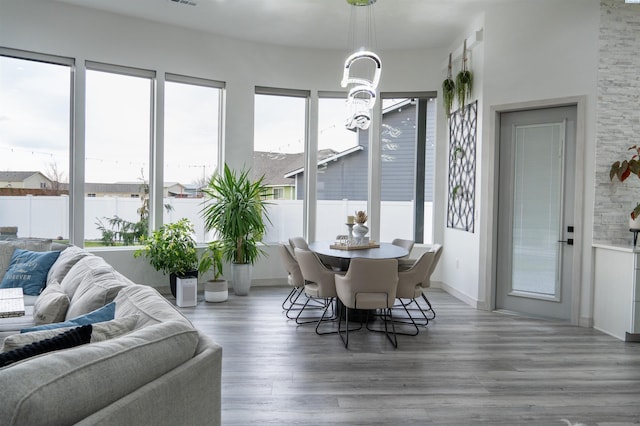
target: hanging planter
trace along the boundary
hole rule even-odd
[[[473,86],[473,76],[471,71],[467,67],[467,51],[466,38],[463,45],[463,53],[462,68],[456,77],[456,81],[455,83],[457,96],[459,104],[461,111],[464,111],[466,105],[466,101],[471,95],[472,90]]]
[[[446,117],[448,118],[450,117],[454,99],[455,95],[455,83],[452,78],[452,55],[450,52],[448,65],[447,78],[442,82],[443,101]]]

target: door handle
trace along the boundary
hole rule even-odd
[[[566,240],[558,240],[559,243],[566,243],[571,246],[574,245],[574,239],[572,238],[570,238]]]

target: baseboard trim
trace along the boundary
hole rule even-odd
[[[593,318],[585,317],[580,317],[579,320],[578,325],[582,327],[589,328],[593,328]]]
[[[476,309],[481,309],[479,301],[461,292],[455,288],[443,282],[438,282],[437,287],[432,281],[432,286],[435,288],[439,288],[445,291],[457,299]]]

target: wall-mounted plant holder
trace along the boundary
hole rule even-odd
[[[459,146],[458,146],[454,148],[453,153],[453,158],[457,160],[461,160],[464,156],[464,152],[463,149]]]
[[[449,123],[449,163],[448,194],[447,227],[474,233],[475,197],[476,144],[477,112],[477,100],[465,106],[452,113]]]

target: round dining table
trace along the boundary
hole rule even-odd
[[[348,270],[350,260],[354,258],[381,259],[401,258],[409,254],[407,249],[388,243],[378,243],[379,247],[361,249],[363,248],[351,249],[347,250],[330,248],[336,242],[332,241],[316,241],[308,244],[309,249],[319,255],[331,257],[337,260],[333,262],[330,262],[332,266],[344,271]],[[368,318],[375,319],[375,310],[350,309],[351,314],[356,321],[363,321]],[[336,309],[341,312],[345,308],[341,301],[338,297]]]
[[[336,243],[333,241],[316,241],[308,244],[310,250],[318,254],[343,259],[363,258],[374,259],[380,259],[401,258],[407,256],[409,253],[407,249],[388,243],[379,243],[379,247],[360,249],[362,248],[345,250],[331,248],[330,246]]]

